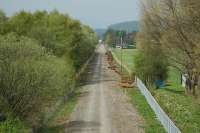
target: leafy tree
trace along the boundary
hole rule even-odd
[[[74,65],[77,71],[79,68],[80,70],[81,64],[82,66],[84,62],[90,57],[94,50],[96,45],[94,44],[97,44],[97,37],[93,31],[88,27],[86,26],[80,27],[77,25],[78,26],[76,27],[81,29],[81,32],[79,32],[75,33],[74,39],[73,40],[73,44],[75,45],[71,46],[72,48],[70,54],[73,61],[74,59]],[[79,57],[82,56],[82,58]]]
[[[1,108],[4,112],[11,111],[15,115],[28,122],[32,127],[38,127],[41,122],[39,121],[43,120],[41,116],[51,105],[54,105],[57,100],[63,97],[66,89],[71,89],[72,82],[70,82],[70,73],[66,71],[69,68],[66,68],[65,64],[62,60],[58,60],[57,58],[46,52],[44,48],[40,47],[36,42],[25,37],[21,37],[10,35],[4,37],[0,37],[0,85],[0,97],[3,99],[4,103]]]
[[[4,33],[6,29],[5,29],[7,18],[4,12],[0,10],[0,34],[3,34]]]
[[[69,17],[70,16],[65,15],[58,13],[60,12],[54,11],[48,14],[47,12],[43,11],[38,11],[32,14],[23,11],[21,12],[16,14],[15,16],[11,17],[9,21],[10,25],[10,31],[8,32],[14,32],[18,34],[19,35],[27,36],[34,39],[38,41],[40,45],[44,47],[58,57],[65,57],[69,60],[68,55],[73,61],[73,63],[77,71],[79,70],[81,66],[89,57],[94,49],[96,44],[97,44],[97,38],[95,34],[89,27],[81,25],[79,21],[73,20]],[[22,28],[21,25],[25,25],[25,22],[27,26],[26,26]],[[85,54],[84,56],[80,56],[81,53],[81,55]],[[19,27],[21,28],[16,28]],[[88,51],[83,51],[86,50]]]
[[[14,32],[18,34],[19,35],[27,35],[28,33],[28,32],[32,26],[33,21],[32,20],[31,13],[25,12],[26,11],[22,11],[18,13],[17,12],[14,16],[13,15],[11,19],[9,19],[9,31],[7,32]]]
[[[156,80],[161,80],[163,81],[167,79],[168,67],[168,61],[164,54],[163,53],[161,48],[159,48],[158,44],[154,44],[153,42],[147,41],[146,43],[146,38],[144,38],[148,35],[144,34],[140,33],[140,34],[145,41],[141,41],[140,39],[140,43],[142,43],[142,45],[139,50],[139,51],[135,57],[134,60],[135,60],[135,64],[136,74],[144,81],[146,85],[152,85],[154,84]],[[148,42],[150,43],[147,43]]]

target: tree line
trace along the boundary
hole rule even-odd
[[[12,116],[19,119],[24,122],[30,127],[36,130],[44,124],[45,117],[48,111],[60,100],[66,100],[74,92],[76,83],[76,74],[81,68],[84,63],[90,58],[93,53],[97,43],[97,37],[91,28],[82,24],[78,21],[73,19],[67,15],[62,14],[57,11],[48,12],[44,11],[37,11],[33,13],[22,11],[17,13],[11,17],[7,17],[3,11],[0,11],[0,114],[6,117]]]
[[[135,39],[137,32],[127,32],[123,30],[120,30],[108,29],[104,35],[104,40],[108,46],[109,45],[111,47],[115,48],[117,44],[118,45],[120,44],[121,46],[121,40],[123,44],[124,42],[125,44],[126,45],[133,46],[130,48],[135,48]],[[122,41],[121,39],[122,37]]]
[[[138,45],[140,52],[136,59],[136,63],[137,73],[145,82],[151,84],[157,79],[164,80],[167,78],[167,74],[169,66],[173,67],[185,75],[186,79],[186,92],[193,95],[198,96],[200,91],[199,92],[200,84],[200,42],[200,2],[197,0],[150,0],[143,0],[141,7],[141,30],[137,38]]]

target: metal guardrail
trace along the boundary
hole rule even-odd
[[[148,103],[151,107],[155,113],[158,118],[158,119],[161,123],[168,133],[181,133],[181,132],[172,121],[159,105],[157,102],[146,87],[143,83],[139,78],[136,78],[137,84],[137,86],[141,92],[145,97]]]

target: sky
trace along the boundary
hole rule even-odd
[[[67,14],[74,18],[79,20],[83,23],[89,25],[94,28],[105,28],[111,24],[115,24],[115,23],[134,20],[138,20],[139,18],[139,0],[0,0],[0,9],[1,9],[9,16],[13,15],[16,12],[21,10],[30,11],[32,12],[36,10],[44,10],[51,11],[55,9],[59,11],[60,12]]]

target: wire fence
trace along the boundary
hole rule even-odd
[[[143,83],[139,78],[136,78],[137,84],[137,86],[141,92],[145,97],[148,103],[151,107],[155,113],[158,118],[158,119],[161,123],[168,133],[181,133],[181,132],[172,121],[159,105],[157,102],[146,87]]]

